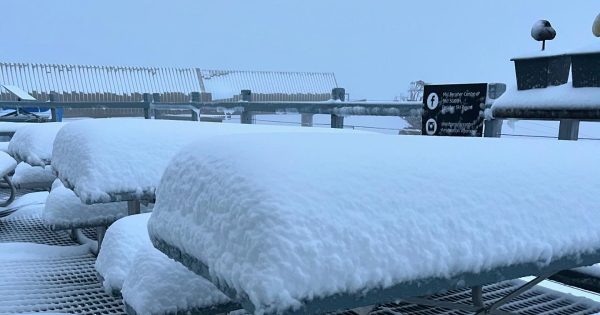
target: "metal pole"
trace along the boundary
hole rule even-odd
[[[558,139],[561,140],[571,140],[575,141],[578,140],[579,126],[579,120],[567,119],[562,119],[564,120],[560,120],[559,131]]]
[[[342,129],[344,128],[344,117],[333,114],[331,114],[331,128],[335,128]]]
[[[191,102],[200,102],[201,100],[201,96],[200,92],[191,92],[190,98],[191,100]],[[195,110],[191,110],[192,118],[193,121],[200,121],[199,109],[197,113]]]
[[[254,124],[255,122],[255,115],[251,112],[244,108],[244,110],[241,115],[240,120],[242,124]],[[251,102],[252,100],[252,94],[251,90],[241,90],[241,100],[247,102]]]
[[[144,110],[144,118],[147,119],[151,119],[152,117],[150,107],[150,105],[152,101],[151,95],[148,93],[143,93],[142,98],[143,96]]]
[[[493,137],[497,138],[501,137],[502,128],[503,120],[501,119],[493,119],[489,120],[485,120],[484,125],[484,137]]]
[[[331,92],[331,99],[335,101],[344,101],[345,97],[345,89],[343,88],[333,88]],[[333,114],[331,116],[331,128],[336,128],[343,129],[344,127],[344,117]]]
[[[103,226],[98,226],[100,227],[96,227],[97,239],[97,252],[99,255],[101,247],[107,228],[108,227]]]
[[[483,296],[482,286],[474,286],[476,287],[472,287],[472,301],[474,306],[480,308],[484,307]]]
[[[310,114],[302,113],[301,116],[301,126],[304,127],[312,127],[313,125],[313,120],[314,114]]]
[[[128,215],[131,215],[140,214],[141,210],[140,200],[129,200],[127,201],[128,211]]]

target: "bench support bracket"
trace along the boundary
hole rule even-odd
[[[443,308],[453,310],[458,310],[473,313],[476,315],[509,315],[514,313],[512,313],[500,310],[498,308],[504,305],[541,282],[547,279],[555,273],[535,277],[537,278],[525,283],[521,286],[499,300],[487,306],[484,305],[483,298],[483,293],[482,286],[476,286],[472,288],[472,295],[473,305],[443,301],[434,300],[425,298],[403,298],[402,301],[409,303],[420,305]]]

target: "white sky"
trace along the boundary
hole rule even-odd
[[[168,1],[114,0],[95,1],[77,0],[6,0],[0,2],[1,17],[0,62],[107,64],[150,66],[194,66],[205,68],[257,70],[331,71],[336,73],[339,85],[346,88],[353,98],[388,100],[404,92],[409,82],[419,79],[434,83],[501,82],[512,84],[514,80],[514,68],[509,60],[512,56],[539,49],[540,44],[530,39],[530,28],[535,21],[542,18],[550,20],[559,35],[547,46],[552,50],[570,50],[599,40],[591,35],[591,23],[600,10],[599,0],[571,1],[558,0],[496,1],[472,0],[365,1],[318,0],[254,1],[242,0],[194,1],[172,0]]]

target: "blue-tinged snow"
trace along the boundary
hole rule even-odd
[[[148,236],[147,225],[150,214],[141,214],[127,217],[119,220],[109,227],[95,265],[98,272],[102,278],[105,290],[110,293],[122,291],[123,296],[127,303],[139,314],[161,314],[212,306],[230,302],[228,298],[209,282],[205,279],[193,273],[180,264],[170,259],[164,254],[153,247]]]
[[[522,263],[536,263],[543,266],[556,259],[600,249],[600,186],[596,185],[600,172],[596,166],[600,152],[600,142],[539,141],[528,139],[490,139],[328,134],[271,134],[267,135],[233,135],[194,142],[174,157],[162,178],[154,211],[149,222],[150,235],[171,244],[207,265],[213,282],[219,281],[248,297],[258,310],[277,311],[296,306],[303,300],[339,293],[357,293],[369,288],[386,287],[412,280],[436,277],[448,277],[467,272],[475,272]]]
[[[91,205],[83,204],[73,191],[61,185],[55,185],[52,189],[46,201],[42,217],[45,225],[51,229],[56,229],[60,230],[83,227],[106,226],[127,215],[127,202],[117,202],[102,204],[95,204]]]
[[[491,110],[506,108],[535,109],[556,109],[569,108],[580,109],[594,107],[600,107],[600,88],[596,87],[588,87],[574,88],[571,82],[558,86],[551,86],[544,88],[525,90],[517,90],[517,86],[509,86],[506,92],[495,101]]]
[[[84,203],[110,202],[113,197],[125,194],[136,196],[153,195],[163,173],[169,162],[181,148],[195,140],[223,135],[285,133],[357,133],[357,131],[277,126],[207,123],[179,121],[131,119],[96,119],[73,122],[66,125],[57,135],[52,156],[52,164],[65,186],[72,189]]]

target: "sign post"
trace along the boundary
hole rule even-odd
[[[483,132],[484,115],[485,105],[487,94],[487,83],[480,83],[478,84],[429,85],[424,86],[424,99],[422,121],[422,135],[450,136],[470,136],[481,137]]]

